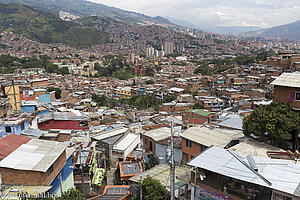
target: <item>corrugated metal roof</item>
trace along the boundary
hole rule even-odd
[[[148,170],[147,170],[140,174],[134,176],[129,179],[130,181],[137,182],[137,184],[140,180],[140,176],[143,176],[144,178],[149,175],[151,177],[159,181],[160,181],[160,183],[166,187],[168,187],[165,189],[169,190],[170,182],[170,166],[168,163],[164,163],[156,166]],[[182,167],[176,167],[175,170],[176,175],[175,178],[175,184],[181,183],[180,179],[179,181],[178,179],[178,175],[180,175],[186,172],[186,171],[191,172],[186,169]],[[192,173],[187,173],[190,174]]]
[[[221,121],[218,125],[228,128],[236,129],[239,130],[243,130],[243,120],[241,116],[240,115],[232,114],[234,115],[230,115],[226,116],[226,120],[225,118],[222,122]]]
[[[243,164],[231,154],[228,150],[216,147],[211,147],[190,161],[188,165],[211,171],[219,174],[239,180],[254,184],[263,186],[294,195],[300,197],[300,191],[297,190],[300,184],[300,166],[295,164],[290,161],[284,160],[274,159],[258,157],[252,156],[258,168],[258,173],[270,182],[272,183],[269,185],[252,171]],[[238,157],[244,162],[249,164],[246,158],[246,155],[241,153],[235,152]]]
[[[214,146],[225,147],[230,141],[235,140],[239,139],[245,135],[240,131],[215,128],[199,127],[191,127],[181,134],[181,137],[188,139],[197,143],[200,144],[204,145],[208,147],[213,145]]]
[[[111,137],[121,134],[123,134],[130,128],[125,128],[122,127],[118,128],[106,131],[101,132],[98,134],[96,134],[90,137],[96,140],[101,140]]]
[[[26,170],[46,172],[48,169],[57,159],[63,152],[67,148],[68,144],[64,143],[45,140],[32,139],[25,144],[23,144],[18,148],[10,154],[3,159],[0,163],[0,167],[15,169],[20,170]]]
[[[140,137],[138,134],[133,133],[129,133],[126,135],[119,141],[118,142],[113,148],[115,150],[123,151],[127,149],[132,143]]]
[[[27,142],[31,140],[31,139],[27,137],[14,134],[11,134],[1,139],[0,140],[0,160],[4,159],[6,157],[11,153],[21,146],[22,144],[26,144]]]
[[[140,174],[142,171],[142,169],[139,163],[134,163],[126,162],[122,162],[124,163],[120,163],[120,167],[122,168],[122,172],[121,176],[133,175]]]
[[[300,73],[283,73],[272,82],[271,85],[281,86],[292,87],[300,88]]]
[[[171,136],[171,128],[166,127],[162,127],[160,128],[148,131],[142,134],[145,136],[147,136],[151,138],[156,141],[164,140],[165,139]]]

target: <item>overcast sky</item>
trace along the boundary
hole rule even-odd
[[[222,25],[229,26],[259,26],[265,28],[284,24],[299,20],[300,20],[300,0],[88,0],[91,1],[101,3],[107,5],[114,6],[123,9],[137,12],[151,16],[167,16],[188,21],[196,25],[201,26],[205,25],[208,26]]]

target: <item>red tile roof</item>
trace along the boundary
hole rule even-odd
[[[0,139],[0,160],[4,159],[7,156],[14,151],[23,144],[25,144],[32,139],[29,138],[24,136],[13,134],[11,134],[5,137]]]

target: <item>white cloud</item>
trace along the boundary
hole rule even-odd
[[[246,26],[250,25],[263,27],[265,28],[289,23],[300,19],[300,0],[151,0],[153,1],[145,0],[89,0],[91,1],[117,7],[123,9],[137,12],[152,16],[168,16],[179,19],[183,19],[199,26],[215,26],[219,25],[234,26]]]

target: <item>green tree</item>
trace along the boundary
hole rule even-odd
[[[92,100],[97,103],[98,106],[106,106],[107,104],[107,97],[105,95],[101,95],[101,96],[96,94],[92,94]]]
[[[154,81],[152,80],[149,80],[145,81],[146,86],[147,85],[152,84],[154,84]]]
[[[193,109],[202,109],[202,107],[200,103],[196,103],[195,105],[194,103]]]
[[[148,76],[154,76],[155,72],[154,72],[153,68],[148,67],[147,69],[146,67],[146,73],[144,73]]]
[[[62,90],[59,88],[50,87],[46,90],[49,92],[55,91],[55,97],[56,99],[60,99],[61,98],[61,94]]]
[[[165,189],[165,188],[158,180],[154,179],[148,175],[141,183],[140,181],[140,187],[142,187],[142,190],[143,200],[162,200],[167,199],[167,195]],[[138,200],[140,197],[140,189],[135,199]]]
[[[272,102],[271,104],[255,110],[250,115],[246,116],[243,120],[243,131],[246,136],[253,134],[259,137],[259,141],[260,140],[285,149],[289,148],[288,142],[294,139],[299,133],[300,116],[298,112],[293,111],[290,106],[282,103],[276,102]]]

